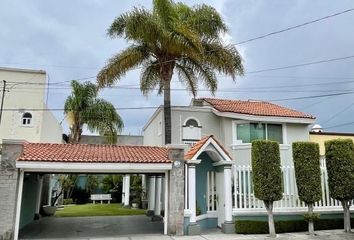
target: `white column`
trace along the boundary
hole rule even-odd
[[[161,216],[161,190],[162,180],[162,176],[156,176],[156,180],[155,195],[155,206],[154,215],[157,216]]]
[[[53,175],[51,174],[49,174],[49,180],[48,195],[48,205],[50,205],[51,207],[52,203],[52,190],[53,186],[52,181]]]
[[[148,210],[150,211],[154,211],[155,205],[155,176],[149,176],[149,184],[148,201]]]
[[[125,185],[125,191],[124,202],[124,206],[128,206],[130,205],[129,201],[130,195],[130,175],[128,174],[125,175],[126,180]]]
[[[225,222],[228,223],[232,222],[232,193],[231,174],[231,165],[225,165],[224,168],[224,181],[225,207]]]
[[[165,210],[165,193],[164,195],[165,189],[165,177],[162,177],[161,182],[161,194],[162,192],[161,197],[161,209],[164,210]]]
[[[35,214],[38,216],[39,216],[40,207],[41,203],[42,190],[43,186],[43,176],[39,175],[38,178],[37,192],[36,201],[37,201],[36,204]]]
[[[14,240],[18,240],[19,231],[20,215],[21,211],[21,207],[23,191],[24,172],[22,169],[21,170],[20,168],[19,178],[19,182],[17,192],[18,190],[17,195],[16,212],[15,220],[14,235]]]
[[[189,208],[191,212],[190,221],[191,224],[196,223],[196,165],[194,164],[189,164],[188,167],[188,183],[189,187],[188,191],[189,201]]]
[[[168,187],[169,181],[169,171],[167,171],[165,172],[164,191],[164,200],[165,198],[164,207],[164,235],[167,235],[168,231],[168,221],[169,217],[168,206],[168,201],[169,185]]]
[[[125,175],[123,175],[122,186],[122,205],[124,205],[125,197],[125,193],[126,179]]]
[[[142,191],[146,193],[146,175],[144,174],[141,175],[142,179]]]

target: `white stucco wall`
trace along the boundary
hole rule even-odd
[[[163,146],[164,144],[164,132],[163,117],[163,113],[162,109],[159,108],[154,114],[143,130],[143,145]],[[159,123],[161,123],[161,125],[159,128]],[[158,131],[160,127],[161,131]]]
[[[49,111],[44,111],[42,115],[43,119],[42,118],[41,131],[40,142],[47,143],[62,143],[62,137],[63,131],[62,127],[57,120],[53,114]]]
[[[0,129],[0,144],[3,139],[16,139],[25,140],[29,142],[42,142],[46,140],[46,138],[42,139],[41,133],[43,121],[49,121],[45,124],[50,128],[50,133],[58,133],[58,122],[50,112],[45,111],[47,116],[43,116],[43,111],[36,111],[31,109],[44,109],[45,107],[44,101],[45,93],[46,73],[43,71],[15,69],[0,68],[0,80],[7,80],[7,92],[5,93],[4,104],[4,109]],[[32,114],[31,125],[22,125],[22,116],[24,112],[28,112]],[[51,143],[57,136],[57,134],[55,136],[51,136]]]

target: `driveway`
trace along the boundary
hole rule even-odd
[[[151,222],[149,217],[142,215],[137,216],[115,216],[93,217],[45,217],[31,223],[23,228],[20,232],[20,239],[70,239],[74,238],[79,239],[98,238],[96,239],[109,238],[113,238],[119,236],[125,236],[135,234],[151,234],[158,236],[163,234],[163,222]]]
[[[58,218],[54,217],[48,218],[43,218],[28,225],[20,232],[20,239],[39,239],[61,240],[65,238],[67,240],[154,240],[158,239],[165,240],[241,240],[270,239],[264,234],[254,235],[232,234],[226,235],[221,233],[220,229],[214,229],[204,232],[198,236],[166,236],[162,235],[163,231],[163,222],[151,222],[149,217],[143,216],[116,216],[110,217],[76,217]],[[341,230],[324,230],[322,231],[316,231],[316,236],[312,237],[305,232],[277,234],[277,240],[299,239],[334,240],[354,240],[354,233],[346,234]]]

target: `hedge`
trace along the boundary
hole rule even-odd
[[[268,227],[268,223],[264,221],[242,220],[235,220],[235,233],[242,234],[266,234],[269,232]],[[308,230],[308,223],[304,220],[289,220],[287,221],[275,221],[275,228],[277,233],[294,232],[304,232]],[[318,219],[315,223],[315,230],[342,229],[343,225],[343,219]],[[354,218],[351,218],[351,223],[354,224]]]
[[[252,142],[252,167],[253,175],[254,193],[257,198],[261,200],[268,201],[277,201],[282,199],[282,175],[280,161],[280,157],[279,144],[274,141],[256,140]]]
[[[336,140],[325,141],[325,149],[326,161],[328,176],[328,181],[330,196],[338,200],[349,200],[354,198],[354,147],[352,139],[336,139]]]
[[[297,187],[300,200],[306,203],[315,203],[321,199],[321,177],[320,162],[319,147],[318,143],[308,142],[295,142],[292,144],[296,181]]]

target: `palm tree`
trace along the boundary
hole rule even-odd
[[[98,89],[95,84],[88,82],[82,84],[75,80],[71,82],[72,92],[70,96],[66,100],[64,110],[70,126],[70,141],[76,143],[80,141],[83,127],[86,124],[88,128],[91,132],[97,132],[101,135],[106,137],[108,143],[117,143],[117,135],[122,129],[124,125],[122,120],[111,103],[97,97],[98,93]]]
[[[182,3],[176,3],[171,0],[153,0],[153,10],[148,10],[142,7],[134,7],[132,11],[122,14],[116,18],[108,30],[108,35],[112,38],[125,38],[131,45],[110,59],[104,68],[98,73],[97,80],[99,87],[111,86],[130,70],[141,67],[140,88],[144,95],[157,88],[159,94],[164,94],[165,144],[171,143],[171,108],[170,85],[173,73],[177,73],[180,81],[185,84],[195,97],[197,93],[198,81],[200,81],[214,94],[217,89],[217,81],[216,72],[231,76],[234,81],[236,76],[243,74],[242,59],[234,45],[223,44],[222,37],[228,30],[220,15],[213,7],[203,4],[190,7]]]

